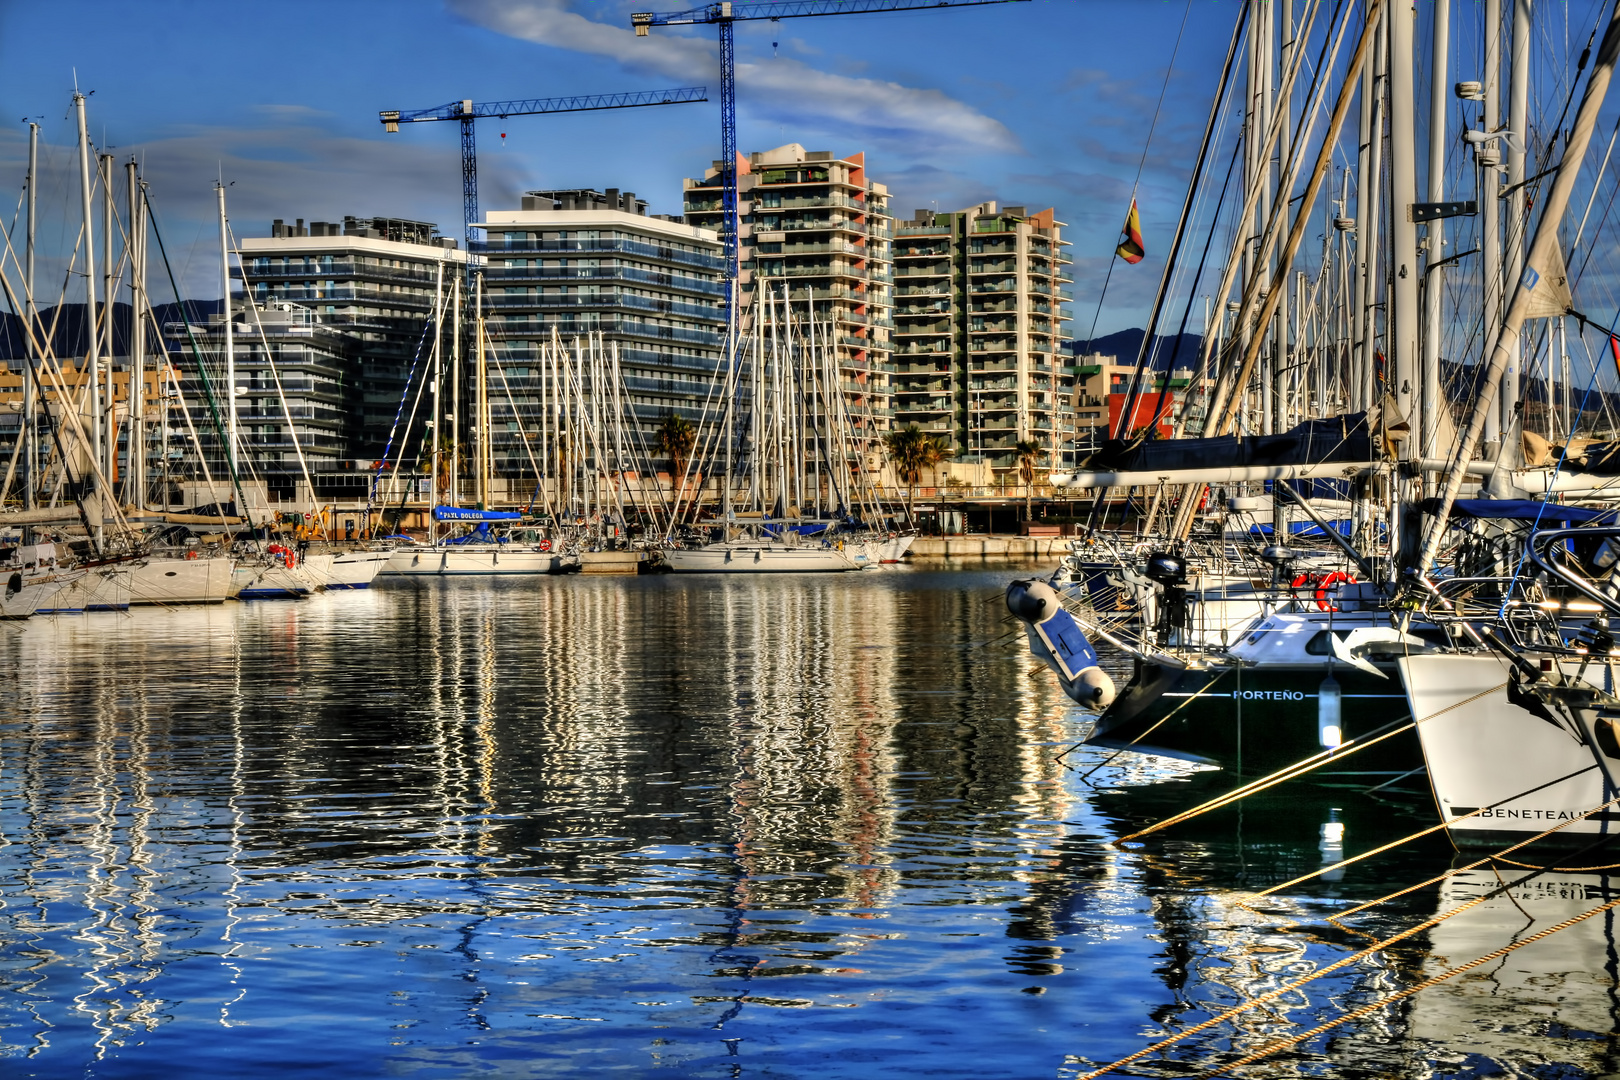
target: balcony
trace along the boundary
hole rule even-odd
[[[491,266],[483,271],[487,290],[518,282],[555,282],[592,281],[605,284],[627,282],[723,297],[725,285],[721,281],[678,274],[651,272],[628,267],[502,267]]]
[[[490,255],[524,253],[547,254],[596,253],[619,253],[698,267],[717,272],[722,271],[726,263],[721,255],[679,250],[665,245],[647,242],[618,239],[574,240],[538,240],[513,238],[500,243],[476,242],[471,246],[473,253]]]
[[[801,219],[781,222],[777,224],[754,222],[754,235],[764,232],[777,232],[814,231],[818,232],[841,231],[864,235],[869,231],[866,225],[838,217],[826,219]]]
[[[432,286],[438,279],[437,270],[388,267],[369,264],[363,261],[313,259],[308,262],[286,262],[266,257],[254,257],[247,260],[246,267],[231,267],[232,279],[254,281],[273,281],[277,279],[296,279],[346,277]],[[462,269],[458,264],[446,267],[446,282]]]
[[[528,338],[549,338],[554,325],[560,337],[566,340],[578,334],[599,331],[609,335],[618,335],[679,342],[719,349],[723,341],[723,333],[655,325],[638,320],[605,318],[592,321],[548,321],[540,319],[508,318],[488,327],[491,336],[498,339],[516,336]]]
[[[521,295],[508,295],[484,296],[485,309],[497,311],[514,308],[548,311],[559,310],[600,310],[618,308],[670,314],[719,322],[725,319],[723,310],[718,306],[705,306],[639,296],[608,293],[593,294],[573,293],[563,294],[528,293]]]
[[[875,209],[862,200],[857,200],[844,195],[837,194],[813,197],[792,197],[771,193],[752,200],[752,214],[757,215],[763,211],[786,209],[830,207],[839,207],[853,209],[864,212],[883,213],[882,209]],[[718,201],[713,208],[718,210],[719,206]]]

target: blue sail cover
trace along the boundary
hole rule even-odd
[[[1596,510],[1530,500],[1502,500],[1476,499],[1472,500],[1457,500],[1452,507],[1454,515],[1475,518],[1537,522],[1549,529],[1557,523],[1584,524],[1590,523],[1615,524],[1618,511],[1613,510]],[[1441,503],[1439,499],[1427,499],[1420,505],[1429,514],[1439,513]]]
[[[519,512],[502,512],[461,508],[441,505],[433,508],[433,517],[437,521],[483,522],[520,520],[523,515]]]

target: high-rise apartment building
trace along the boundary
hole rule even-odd
[[[892,229],[887,188],[868,177],[863,153],[836,159],[830,151],[808,151],[796,143],[737,159],[740,267],[737,302],[746,329],[757,291],[765,288],[776,301],[785,295],[801,313],[814,309],[818,326],[832,325],[849,415],[859,434],[873,435],[890,428],[893,414],[891,341]],[[716,232],[722,227],[720,163],[716,161],[701,180],[684,180],[685,221]]]
[[[725,320],[720,242],[712,231],[669,218],[647,215],[647,202],[630,193],[611,188],[528,192],[519,210],[491,211],[484,222],[484,307],[493,354],[488,357],[492,424],[491,443],[497,476],[533,473],[522,440],[539,428],[543,381],[537,360],[554,333],[571,349],[574,337],[598,331],[617,348],[624,391],[646,446],[654,445],[658,428],[671,413],[678,413],[704,431],[718,424]]]
[[[1051,209],[1032,214],[1024,208],[987,202],[952,214],[918,210],[897,229],[894,250],[896,424],[914,423],[947,441],[959,462],[986,462],[999,472],[1018,468],[1016,443],[1038,441],[1048,455],[1041,465],[1056,465],[1070,449],[1075,433],[1072,363],[1060,347],[1072,295],[1060,286],[1071,281],[1061,224]]]

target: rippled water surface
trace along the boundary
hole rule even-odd
[[[1328,915],[1444,872],[1455,856],[1433,838],[1241,907],[1243,896],[1432,824],[1427,800],[1295,784],[1119,850],[1110,841],[1232,785],[1172,762],[1068,749],[1086,725],[1006,623],[1000,588],[1017,573],[904,570],[827,577],[548,579],[402,584],[302,601],[45,619],[0,628],[6,694],[0,717],[0,1073],[8,1077],[441,1076],[1074,1077],[1344,958],[1497,882],[1480,870],[1333,924]],[[1606,875],[1557,873],[1351,964],[1130,1067],[1139,1075],[1196,1074],[1360,1008],[1366,1012],[1241,1075],[1595,1077],[1617,1071],[1612,910],[1399,1003],[1386,996],[1603,902],[1611,893]]]

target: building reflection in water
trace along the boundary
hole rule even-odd
[[[1078,720],[1053,682],[1007,641],[998,584],[868,574],[835,579],[600,579],[412,584],[302,602],[40,620],[0,635],[0,654],[19,678],[0,735],[0,829],[7,936],[0,948],[0,1051],[77,1064],[183,1046],[203,1070],[281,1029],[342,1034],[356,1059],[471,1071],[479,1061],[468,1040],[545,1036],[549,1053],[608,1054],[618,1067],[714,1065],[764,1032],[813,1056],[847,1043],[837,1009],[864,1008],[865,1023],[903,1024],[947,1000],[1002,1016],[999,994],[1058,1010],[1016,1053],[1049,1070],[1075,1048],[1067,1031],[1107,1027],[1126,1053],[1145,1024],[1170,1029],[1342,956],[1343,940],[1320,929],[1319,900],[1279,900],[1262,916],[1234,904],[1255,881],[1284,881],[1369,829],[1356,815],[1243,826],[1239,840],[1189,827],[1156,849],[1122,856],[1106,840],[1191,799],[1189,770],[1128,756],[1083,779],[1055,753],[1075,740]],[[1244,1020],[1226,1046],[1251,1046],[1334,1012],[1339,999],[1403,985],[1427,962],[1411,952]],[[1344,1045],[1398,1044],[1401,1063],[1417,1062],[1463,1020],[1414,1007],[1371,1018]],[[949,1072],[967,1028],[916,1054]],[[1105,1019],[1087,1013],[1112,979],[1122,988]],[[1596,1014],[1564,1009],[1558,1022],[1586,1025]],[[1495,924],[1455,951],[1485,947]],[[1355,881],[1320,882],[1329,898]]]

